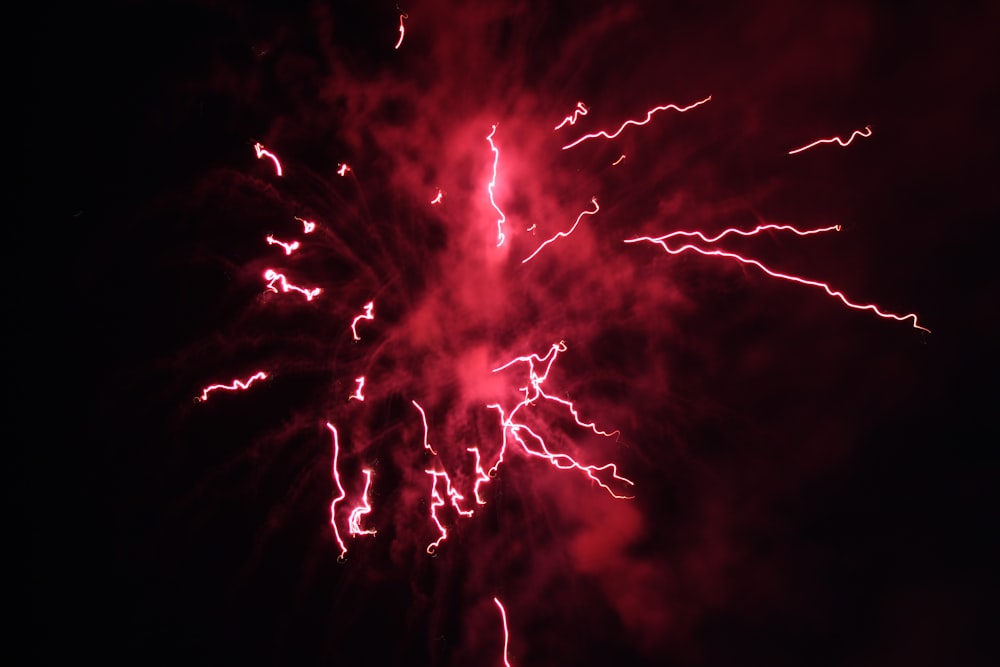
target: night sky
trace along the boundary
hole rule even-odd
[[[1000,89],[997,4],[821,2],[413,2],[398,50],[400,11],[393,2],[204,2],[100,3],[38,13],[26,26],[28,77],[16,190],[21,215],[8,226],[11,360],[11,534],[24,663],[310,665],[503,665],[503,632],[493,597],[507,606],[511,665],[995,665],[997,282],[991,240],[1000,210],[996,166]],[[492,464],[503,437],[494,403],[516,404],[527,366],[491,373],[514,356],[545,352],[566,341],[544,387],[617,436],[605,439],[580,428],[551,401],[524,411],[550,448],[598,465],[613,461],[634,486],[610,480],[621,501],[576,471],[559,470],[511,444],[472,518],[441,510],[450,535],[430,557],[429,468],[448,471],[467,503],[472,501],[472,445]],[[855,301],[918,317],[921,327],[852,309],[817,289],[770,278],[750,265],[622,241],[681,230],[715,233],[767,223],[842,230],[805,237],[773,231],[718,244],[782,271],[829,283]],[[334,488],[329,421],[340,432],[341,533],[370,467],[373,536],[348,538],[344,562],[329,523]],[[575,138],[638,118],[657,105],[688,105],[711,96],[711,102],[563,150]],[[315,301],[265,291],[266,267],[324,291]],[[195,401],[202,388],[265,369],[273,376],[248,390]],[[496,123],[496,200],[506,217],[503,247],[487,190],[494,156],[486,139]],[[593,204],[601,209],[527,263],[521,260]],[[872,136],[789,155],[790,149],[869,126]],[[349,323],[370,300],[376,311],[354,342]],[[267,234],[303,243],[293,257],[264,242]],[[580,100],[589,110],[575,125],[553,130]],[[253,151],[257,141],[280,157],[285,176]],[[427,409],[431,456],[412,399]],[[364,374],[367,400],[347,400]],[[318,222],[307,237],[297,216]]]

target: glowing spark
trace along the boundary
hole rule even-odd
[[[269,158],[273,163],[275,167],[277,176],[281,177],[283,173],[282,167],[276,155],[265,149],[259,142],[255,144],[254,148],[258,159],[265,157]]]
[[[351,535],[374,535],[378,532],[373,529],[362,529],[360,525],[361,518],[365,515],[371,513],[372,509],[368,499],[368,495],[371,483],[371,470],[365,469],[362,471],[365,476],[365,484],[362,496],[362,504],[354,508],[351,512],[348,519],[349,531]]]
[[[394,48],[398,50],[402,44],[405,34],[404,19],[408,19],[408,14],[399,9],[398,4],[396,9],[401,12],[400,16],[399,27],[399,37],[397,42]]]
[[[333,529],[335,538],[341,550],[338,560],[342,560],[347,552],[345,544],[339,533],[336,522],[336,507],[338,503],[345,499],[347,494],[342,485],[339,476],[338,468],[339,446],[338,433],[336,428],[329,421],[325,424],[331,431],[333,439],[333,452],[332,475],[335,483],[340,494],[331,502],[330,511],[330,523]]]
[[[669,254],[677,255],[690,251],[706,256],[712,256],[728,258],[746,265],[752,265],[772,277],[822,289],[830,296],[835,297],[850,308],[858,310],[870,310],[880,317],[900,321],[911,320],[914,328],[930,333],[930,330],[920,325],[916,314],[900,315],[881,311],[875,304],[859,304],[848,299],[844,293],[833,289],[829,284],[775,271],[769,268],[757,260],[721,250],[709,250],[688,244],[673,249],[667,241],[676,236],[695,236],[706,242],[714,242],[731,233],[743,236],[750,236],[767,229],[789,230],[801,236],[830,231],[840,231],[838,226],[802,231],[789,226],[773,225],[762,225],[750,231],[743,231],[735,229],[728,229],[716,236],[709,238],[698,232],[676,232],[658,237],[641,237],[625,240],[626,243],[648,242],[658,244]]]
[[[437,452],[428,444],[428,426],[425,412],[421,406],[415,400],[411,400],[411,402],[421,415],[424,432],[423,444],[425,449],[429,451],[436,456]]]
[[[269,234],[266,238],[266,240],[269,245],[278,245],[282,247],[286,255],[290,255],[300,247],[300,243],[298,241],[288,242],[284,242],[277,240]]]
[[[575,146],[587,140],[599,137],[603,137],[607,139],[612,139],[618,136],[627,126],[632,125],[641,126],[647,124],[656,112],[673,109],[679,112],[686,112],[710,101],[713,97],[709,96],[701,100],[685,107],[679,107],[675,104],[671,104],[655,107],[647,111],[645,119],[641,121],[633,120],[627,120],[614,132],[610,134],[603,130],[596,133],[585,135],[570,143],[562,147],[562,150],[566,150]]]
[[[622,154],[616,161],[612,163],[612,166],[616,166],[622,162],[626,157],[626,155]]]
[[[295,219],[303,223],[303,233],[308,234],[312,233],[316,227],[316,223],[296,216]]]
[[[790,150],[787,154],[792,155],[802,152],[821,144],[832,143],[837,143],[842,147],[846,147],[851,144],[856,137],[862,137],[866,138],[872,136],[872,131],[870,126],[866,126],[863,130],[855,130],[847,140],[843,140],[839,137],[823,138],[796,149]]]
[[[537,224],[532,224],[530,227],[526,228],[526,231],[532,232],[534,236],[534,233],[537,227]]]
[[[432,205],[441,203],[443,196],[443,191],[440,189],[438,189],[435,197],[430,202]]]
[[[514,420],[519,411],[533,405],[540,399],[548,400],[566,407],[578,425],[588,429],[596,434],[608,437],[615,435],[618,431],[609,432],[598,429],[595,424],[582,421],[573,403],[567,400],[558,398],[544,392],[542,386],[559,354],[567,349],[565,343],[561,341],[552,345],[544,357],[534,354],[518,357],[494,369],[493,372],[499,372],[517,363],[528,363],[529,386],[520,388],[525,397],[507,415],[500,404],[490,404],[485,407],[499,411],[502,434],[502,446],[496,462],[490,470],[489,475],[495,475],[506,451],[508,436],[512,437],[528,455],[546,459],[554,466],[562,470],[573,469],[579,470],[617,499],[629,499],[633,496],[619,495],[597,475],[609,471],[613,478],[630,486],[635,483],[619,475],[615,464],[610,463],[600,466],[581,464],[567,454],[560,454],[549,451],[542,437],[527,426]],[[537,443],[537,448],[530,447],[522,434],[526,434]],[[541,373],[536,367],[536,363],[542,365]]]
[[[269,377],[267,373],[263,371],[258,371],[245,380],[235,379],[230,385],[220,384],[214,384],[204,388],[198,400],[202,402],[206,401],[210,393],[217,390],[236,391],[246,390],[255,382],[259,380],[263,380]]]
[[[486,503],[481,497],[479,491],[480,486],[484,483],[488,483],[491,479],[483,469],[481,463],[481,458],[480,453],[477,447],[469,447],[466,451],[473,453],[475,457],[475,469],[477,477],[474,487],[474,495],[476,499],[476,503],[482,505]]]
[[[305,297],[307,301],[311,301],[323,291],[318,287],[310,289],[303,288],[292,284],[288,282],[284,274],[279,273],[271,269],[267,269],[264,274],[264,278],[268,283],[267,289],[276,293],[280,292],[275,286],[275,283],[280,282],[280,291],[285,293],[291,291],[295,291],[301,293]]]
[[[566,117],[562,122],[555,126],[554,130],[558,130],[568,124],[572,126],[576,123],[579,117],[586,116],[589,110],[584,104],[583,102],[578,102],[575,109],[572,114]]]
[[[500,613],[504,632],[504,645],[503,658],[505,667],[511,667],[508,656],[509,633],[506,612],[504,607],[500,600],[495,596],[493,600],[497,607]]]
[[[494,189],[496,181],[496,175],[499,157],[499,151],[494,143],[493,138],[497,128],[497,124],[494,124],[490,133],[487,138],[494,156],[492,178],[488,185],[488,191],[491,204],[500,216],[497,222],[498,236],[497,247],[501,246],[505,240],[505,236],[502,230],[502,227],[505,221],[505,215],[495,202],[494,195]]]
[[[445,471],[424,470],[432,477],[430,516],[439,531],[439,537],[428,545],[426,549],[427,553],[433,555],[439,546],[448,536],[448,531],[441,523],[437,515],[437,510],[447,504],[436,486],[439,478],[444,478],[446,486],[446,495],[450,497],[452,505],[461,516],[469,517],[473,515],[473,510],[463,510],[457,502],[465,499],[452,485],[449,477]]]
[[[364,307],[363,313],[355,317],[352,322],[351,327],[354,340],[359,342],[360,338],[356,327],[361,320],[374,320],[374,315],[373,310],[374,306],[374,302],[368,302]]]
[[[595,210],[585,210],[579,214],[571,228],[567,231],[558,233],[549,239],[545,241],[529,256],[522,260],[522,264],[526,263],[534,257],[547,245],[561,238],[569,236],[575,229],[584,215],[595,215],[600,209],[596,197],[591,198]]]
[[[340,163],[337,171],[338,175],[342,176],[346,176],[347,173],[353,171],[351,167],[346,163]]]
[[[365,398],[362,392],[365,384],[365,378],[366,377],[362,376],[355,379],[357,386],[354,394],[350,395],[348,400],[355,399],[363,402]]]

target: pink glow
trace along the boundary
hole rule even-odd
[[[245,380],[235,379],[230,385],[220,384],[215,384],[205,387],[198,398],[200,402],[207,401],[210,393],[217,390],[234,391],[242,391],[248,389],[254,382],[266,379],[270,376],[264,371],[258,371]]]
[[[316,228],[316,223],[299,217],[295,217],[295,219],[303,223],[303,233],[308,234],[312,233]]]
[[[290,255],[300,247],[300,243],[298,241],[288,242],[283,242],[276,239],[273,236],[269,235],[265,238],[269,245],[278,245],[282,247],[286,255]]]
[[[619,158],[611,164],[613,165],[611,166],[616,166],[618,165],[626,159],[626,155],[625,154],[621,154]]]
[[[501,246],[505,240],[505,236],[502,230],[503,225],[505,221],[505,215],[496,202],[494,198],[494,192],[499,156],[499,152],[493,140],[498,125],[494,124],[490,133],[487,138],[494,156],[491,180],[488,185],[488,193],[491,204],[500,217],[497,221],[498,236],[497,247]]]
[[[686,112],[710,101],[713,97],[709,96],[701,100],[685,107],[680,107],[674,104],[669,104],[661,106],[655,107],[647,111],[645,119],[641,121],[633,120],[627,120],[614,132],[609,134],[607,131],[602,130],[596,133],[589,134],[585,135],[570,143],[562,147],[563,151],[571,148],[587,140],[600,137],[608,139],[612,139],[616,137],[629,125],[641,126],[647,124],[655,113],[666,110],[675,110],[679,112]]]
[[[363,395],[363,391],[365,383],[365,378],[366,377],[362,376],[355,379],[356,385],[357,385],[354,394],[350,395],[348,399],[349,400],[355,399],[363,402],[365,400],[365,396]]]
[[[529,256],[522,260],[522,264],[526,263],[534,257],[546,246],[560,238],[568,237],[576,228],[583,216],[596,214],[600,209],[596,197],[593,197],[591,200],[594,206],[594,211],[585,210],[578,215],[574,223],[568,231],[564,232],[560,232],[544,242]]]
[[[353,171],[351,167],[346,163],[340,163],[337,171],[338,175],[342,176],[346,176],[347,173]]]
[[[432,205],[441,203],[443,198],[443,191],[440,189],[438,189],[436,195],[430,202]]]
[[[821,144],[836,143],[842,147],[846,147],[850,145],[856,137],[862,137],[866,138],[872,136],[872,131],[870,126],[866,126],[863,130],[856,130],[851,134],[847,140],[843,140],[839,137],[833,137],[820,139],[801,147],[789,151],[788,154],[791,155],[803,152]]]
[[[507,618],[505,609],[500,600],[495,596],[493,600],[499,611],[501,617],[504,634],[504,642],[503,659],[505,667],[511,667],[508,656],[509,632]]]
[[[477,504],[483,505],[485,502],[480,495],[479,489],[482,484],[490,482],[490,478],[488,475],[483,469],[481,463],[481,456],[477,447],[469,447],[466,451],[473,453],[475,458],[475,471],[477,476],[474,488],[474,494]]]
[[[422,421],[424,434],[423,443],[424,448],[436,456],[437,452],[432,448],[428,441],[428,425],[425,412],[421,405],[414,400],[410,401],[420,413]]]
[[[310,289],[299,287],[288,282],[286,276],[271,269],[267,269],[264,274],[264,279],[268,282],[267,289],[278,294],[279,289],[275,287],[275,283],[280,283],[280,288],[280,292],[286,293],[290,291],[294,291],[300,293],[305,297],[307,301],[311,301],[323,291],[318,287]]]
[[[398,50],[400,47],[403,41],[405,33],[404,19],[408,19],[408,14],[400,10],[401,14],[400,15],[399,26],[398,30],[399,34],[398,40],[394,48]],[[397,5],[397,11],[399,8]]]
[[[264,149],[263,145],[258,142],[254,146],[257,158],[260,159],[266,157],[270,159],[274,164],[277,176],[281,177],[283,173],[282,167],[276,155],[265,149]]]

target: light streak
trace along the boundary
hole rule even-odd
[[[518,357],[492,370],[497,373],[519,363],[528,363],[528,385],[519,389],[524,393],[524,398],[508,414],[500,404],[488,404],[486,408],[498,410],[502,433],[502,445],[496,461],[489,471],[489,476],[494,476],[505,455],[509,436],[515,440],[526,454],[548,460],[553,466],[562,470],[575,469],[583,473],[617,499],[631,499],[632,496],[620,495],[599,477],[597,473],[609,473],[616,481],[632,486],[632,481],[618,474],[617,465],[610,463],[600,466],[583,464],[566,454],[550,452],[542,437],[525,424],[513,421],[517,414],[524,408],[535,405],[539,399],[549,400],[567,408],[577,424],[601,436],[609,437],[618,434],[618,430],[609,432],[598,429],[594,423],[582,421],[574,404],[570,401],[558,398],[544,392],[542,386],[559,354],[567,349],[564,341],[552,345],[544,357],[534,354]],[[537,443],[537,448],[532,448],[525,439],[524,433]],[[541,373],[536,367],[536,363],[542,366]]]
[[[200,402],[207,401],[210,393],[217,390],[234,391],[238,391],[247,390],[254,382],[266,379],[270,376],[264,371],[258,371],[245,380],[235,379],[230,385],[220,384],[216,384],[210,385],[202,389],[201,395],[196,399]]]
[[[362,472],[365,476],[365,484],[362,496],[362,503],[354,508],[351,512],[348,519],[349,533],[354,536],[363,535],[374,535],[378,532],[373,529],[362,529],[360,523],[362,517],[371,513],[372,509],[368,499],[368,495],[371,483],[371,470],[363,468]]]
[[[619,158],[614,162],[613,161],[612,166],[616,166],[626,159],[626,155],[625,154],[621,154]]]
[[[502,227],[505,221],[505,215],[496,202],[494,198],[494,189],[496,181],[496,176],[499,157],[499,152],[493,140],[498,124],[494,124],[490,133],[486,138],[490,145],[491,149],[494,154],[492,178],[488,185],[488,191],[491,204],[500,216],[497,221],[498,235],[497,247],[501,246],[505,240],[505,236],[502,230]]]
[[[575,146],[587,140],[600,137],[611,139],[615,138],[629,125],[641,126],[647,124],[656,112],[668,110],[675,110],[679,112],[686,112],[710,101],[713,96],[709,96],[685,107],[680,107],[674,104],[669,104],[655,107],[647,111],[645,119],[641,121],[633,120],[627,120],[614,132],[609,134],[607,131],[602,130],[595,133],[584,135],[576,140],[562,147],[562,150],[566,150]]]
[[[282,247],[286,255],[290,255],[300,247],[300,243],[298,241],[288,242],[283,242],[276,239],[273,236],[269,235],[265,238],[269,245],[278,245]]]
[[[493,600],[499,611],[501,617],[504,634],[504,640],[503,659],[505,667],[511,667],[508,657],[509,631],[506,613],[504,606],[498,598],[494,596]]]
[[[339,163],[337,172],[339,176],[346,176],[347,173],[353,171],[351,167],[346,163]]]
[[[789,155],[800,153],[822,144],[833,143],[837,143],[842,147],[846,147],[851,144],[856,137],[862,137],[866,138],[872,136],[872,131],[870,126],[866,126],[863,130],[854,130],[847,140],[843,140],[839,137],[833,137],[820,139],[801,147],[788,151]]]
[[[576,228],[583,216],[596,214],[600,209],[596,197],[592,197],[591,201],[594,206],[594,210],[585,210],[580,213],[571,227],[568,231],[558,233],[538,246],[538,248],[526,258],[522,260],[522,264],[526,263],[534,257],[546,246],[561,238],[568,237]]]
[[[408,19],[408,15],[400,9],[397,4],[397,9],[401,12],[400,16],[399,27],[399,37],[397,42],[394,48],[397,50],[399,49],[403,41],[405,33],[404,19]]]
[[[432,205],[441,203],[443,198],[443,191],[440,189],[438,189],[436,195],[430,202]]]
[[[425,412],[421,405],[414,400],[410,401],[420,413],[424,430],[423,445],[426,450],[430,451],[433,455],[437,456],[437,452],[432,448],[428,441],[428,426]]]
[[[339,446],[339,439],[337,430],[329,421],[325,424],[332,433],[333,443],[333,451],[332,474],[333,479],[340,494],[332,500],[330,507],[330,523],[334,533],[335,538],[341,550],[338,560],[342,561],[346,555],[347,549],[345,544],[339,532],[336,521],[336,510],[337,504],[345,499],[347,494],[342,485],[339,476],[338,468]]]
[[[267,269],[264,274],[264,279],[268,282],[267,289],[276,293],[279,291],[275,286],[276,282],[281,282],[280,291],[282,292],[286,293],[290,291],[295,291],[300,293],[305,297],[307,301],[311,301],[323,291],[318,287],[310,289],[299,287],[288,282],[284,274],[277,272],[272,269]]]
[[[885,319],[900,321],[912,320],[912,327],[930,333],[929,329],[920,325],[916,314],[910,313],[902,315],[882,311],[877,305],[856,303],[848,299],[844,293],[834,289],[827,283],[803,278],[799,276],[777,272],[769,268],[757,260],[734,253],[721,250],[709,250],[689,244],[674,248],[667,244],[670,239],[679,236],[689,237],[694,236],[708,243],[714,242],[729,234],[737,234],[743,236],[750,236],[768,229],[791,231],[801,236],[831,231],[840,231],[840,225],[804,231],[786,225],[762,225],[752,230],[746,231],[728,229],[714,237],[707,237],[699,232],[675,232],[658,237],[645,236],[625,240],[625,243],[633,243],[646,242],[658,244],[669,254],[678,255],[687,252],[695,252],[702,255],[728,258],[743,264],[753,266],[775,278],[821,289],[829,295],[838,299],[847,307],[857,310],[868,310]]]
[[[374,320],[374,315],[373,311],[374,305],[373,300],[364,305],[362,314],[355,317],[352,322],[351,327],[354,341],[360,341],[360,337],[357,331],[357,325],[362,320]]]
[[[555,126],[554,130],[558,130],[568,124],[572,126],[576,123],[579,117],[586,116],[589,110],[582,101],[578,101],[575,109],[572,114],[566,117],[562,122]]]
[[[361,376],[357,378],[356,377],[355,381],[357,385],[354,394],[350,395],[348,400],[355,399],[363,402],[365,398],[362,392],[364,388],[365,382],[365,376]]]
[[[480,486],[484,483],[488,483],[490,479],[489,475],[483,470],[481,463],[481,456],[477,447],[469,447],[466,451],[473,453],[475,457],[475,469],[477,477],[474,487],[474,494],[477,504],[483,505],[486,501],[481,498],[479,491]]]
[[[281,177],[283,173],[282,167],[276,155],[267,150],[259,142],[254,145],[255,152],[258,159],[265,157],[269,158],[274,164],[277,176]]]
[[[303,223],[303,233],[308,234],[312,233],[316,228],[316,223],[296,216],[295,219]]]
[[[451,500],[453,506],[459,515],[469,517],[473,515],[473,510],[463,510],[457,502],[465,498],[452,486],[451,481],[446,472],[430,470],[424,472],[432,476],[430,516],[437,527],[440,536],[426,547],[426,553],[433,555],[442,542],[447,539],[450,532],[442,525],[436,511],[447,503],[439,492],[437,484],[439,478],[444,478],[446,486],[446,494]]]

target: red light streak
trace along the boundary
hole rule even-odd
[[[441,203],[443,196],[443,191],[440,189],[438,189],[436,195],[430,202],[432,205]]]
[[[594,423],[582,422],[573,402],[546,394],[541,387],[558,355],[567,349],[565,343],[561,341],[552,345],[546,355],[541,357],[535,354],[518,357],[494,369],[493,372],[499,372],[517,363],[528,363],[529,386],[519,388],[524,392],[524,399],[507,414],[499,403],[485,406],[499,411],[502,434],[502,445],[496,462],[488,473],[493,476],[504,458],[508,441],[508,434],[513,437],[528,455],[546,459],[554,466],[562,470],[575,469],[583,473],[617,499],[631,499],[632,496],[620,495],[599,477],[597,473],[610,471],[612,478],[632,487],[633,481],[619,475],[615,464],[609,463],[602,466],[582,464],[567,454],[553,453],[547,447],[543,438],[525,424],[513,421],[520,409],[534,405],[540,399],[552,401],[566,407],[577,424],[605,437],[616,435],[618,431],[609,432],[598,429]],[[538,449],[531,448],[521,433],[527,434],[538,443]],[[536,370],[535,363],[544,364],[541,374]]]
[[[282,167],[276,155],[265,149],[259,142],[254,145],[255,152],[258,159],[265,157],[269,158],[274,164],[277,176],[281,177],[283,173]]]
[[[368,499],[368,495],[371,483],[371,470],[365,469],[362,471],[365,476],[365,484],[362,496],[362,503],[354,508],[351,512],[348,519],[349,533],[354,536],[363,535],[374,535],[378,532],[373,529],[362,529],[360,523],[362,517],[371,513],[372,509]]]
[[[283,242],[276,239],[273,236],[269,235],[265,238],[269,245],[278,245],[282,247],[286,255],[290,255],[300,247],[300,243],[298,241],[288,242]]]
[[[481,458],[480,453],[477,447],[469,447],[466,451],[473,453],[475,457],[475,469],[477,477],[474,487],[474,494],[477,504],[483,505],[485,502],[481,497],[479,491],[480,486],[484,483],[488,483],[491,479],[481,466]]]
[[[280,292],[275,286],[276,282],[281,282],[280,291],[286,293],[290,291],[299,292],[305,297],[307,301],[311,301],[323,291],[318,287],[310,289],[299,287],[288,282],[286,276],[271,269],[267,269],[264,274],[264,279],[268,282],[267,289],[276,293]]]
[[[568,237],[576,228],[583,216],[596,214],[600,209],[596,197],[591,198],[595,210],[584,210],[578,215],[574,223],[568,231],[558,233],[549,239],[545,241],[529,256],[522,260],[522,264],[526,263],[534,257],[546,246],[560,238]]]
[[[264,371],[258,371],[245,380],[235,379],[230,385],[220,384],[213,384],[202,389],[201,395],[196,399],[200,402],[207,401],[208,397],[211,392],[219,390],[232,391],[238,391],[247,390],[254,382],[266,379],[270,376]]]
[[[295,219],[303,223],[303,233],[308,234],[312,233],[316,228],[316,223],[296,216]]]
[[[399,37],[397,42],[394,48],[398,50],[402,44],[405,34],[404,19],[408,19],[408,14],[399,9],[398,4],[396,9],[401,12],[400,16],[399,27]]]
[[[355,379],[357,386],[355,390],[354,394],[349,396],[348,400],[355,399],[363,402],[365,398],[362,392],[365,384],[365,378],[366,377],[362,376]]]
[[[433,455],[437,456],[437,452],[432,448],[428,441],[428,426],[425,412],[421,406],[415,400],[411,400],[411,402],[420,413],[424,430],[423,445],[426,450],[430,451]]]
[[[616,161],[612,163],[612,166],[616,166],[622,162],[626,158],[626,154],[622,154]]]
[[[710,101],[713,97],[709,96],[685,107],[680,107],[674,104],[669,104],[655,107],[647,111],[645,119],[641,121],[633,120],[627,120],[614,132],[609,134],[607,131],[602,130],[596,133],[589,134],[585,135],[570,143],[562,147],[562,150],[566,150],[575,146],[587,140],[600,137],[608,139],[612,139],[620,135],[623,130],[630,125],[641,126],[649,123],[653,115],[659,111],[670,110],[675,110],[679,112],[686,112]]]
[[[330,523],[334,533],[335,538],[341,550],[338,560],[342,560],[346,556],[347,550],[346,546],[339,532],[336,521],[336,510],[337,504],[345,499],[347,494],[342,485],[339,476],[338,468],[339,446],[339,439],[337,430],[329,421],[325,424],[332,433],[333,445],[332,476],[339,492],[338,496],[333,499],[330,506]]]
[[[346,176],[347,173],[353,171],[351,167],[346,163],[340,163],[337,171],[338,175],[342,176]]]
[[[572,126],[576,123],[579,117],[586,116],[589,110],[584,104],[583,102],[578,101],[575,109],[572,114],[566,117],[562,122],[555,126],[554,130],[558,130],[568,124]]]
[[[499,611],[501,617],[504,634],[504,640],[503,659],[505,667],[511,667],[508,657],[509,631],[506,613],[504,606],[498,598],[494,596],[493,600]]]
[[[494,189],[496,181],[496,176],[499,157],[499,152],[493,140],[498,125],[494,124],[490,133],[486,138],[490,145],[491,149],[494,154],[492,178],[488,185],[488,191],[491,204],[500,216],[497,221],[498,235],[497,247],[501,246],[505,240],[505,236],[502,230],[502,227],[505,221],[505,215],[496,203],[494,197]]]
[[[837,143],[842,147],[846,147],[850,145],[856,137],[862,137],[866,138],[872,136],[872,131],[870,126],[866,126],[863,130],[856,130],[851,134],[847,140],[843,140],[839,137],[833,137],[820,139],[799,148],[788,151],[789,155],[800,153],[822,144],[833,143]]]
[[[882,311],[876,304],[861,304],[850,301],[843,292],[834,289],[826,283],[807,279],[797,276],[774,271],[757,260],[721,250],[709,250],[688,244],[675,248],[670,247],[667,240],[677,236],[689,237],[694,236],[708,243],[714,242],[729,234],[737,234],[743,236],[751,236],[768,229],[791,231],[801,236],[831,231],[839,231],[841,226],[835,226],[803,231],[786,225],[762,225],[752,230],[746,231],[728,229],[713,238],[705,237],[701,232],[675,232],[658,237],[641,237],[625,240],[625,243],[649,242],[659,244],[668,254],[677,255],[690,251],[706,256],[712,256],[728,258],[746,265],[752,265],[772,277],[804,285],[822,289],[830,296],[835,297],[850,308],[857,310],[870,310],[880,317],[900,321],[912,320],[912,327],[930,333],[930,330],[920,325],[916,314],[900,315]]]
[[[374,320],[374,315],[373,311],[374,305],[373,301],[364,305],[363,313],[355,317],[352,322],[351,327],[354,341],[359,341],[360,337],[357,331],[357,325],[362,320]]]
[[[426,547],[426,553],[433,555],[442,542],[447,539],[449,532],[442,524],[437,515],[437,510],[447,504],[437,488],[438,478],[444,478],[446,486],[446,493],[450,498],[453,506],[460,516],[469,517],[473,515],[473,510],[463,510],[457,502],[465,499],[452,485],[449,477],[445,471],[424,470],[426,474],[432,475],[432,485],[430,495],[432,500],[430,508],[430,517],[437,527],[440,536]]]

